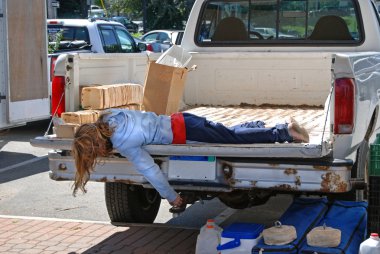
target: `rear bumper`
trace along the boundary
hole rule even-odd
[[[353,163],[351,160],[335,160],[331,161],[315,160],[296,161],[288,160],[256,161],[247,162],[232,160],[222,160],[223,170],[225,176],[229,176],[227,179],[230,186],[234,188],[255,188],[279,190],[290,191],[303,191],[312,192],[335,193],[348,192],[352,187],[350,182],[351,176],[351,170]]]
[[[170,156],[159,156],[154,159],[167,177],[172,186],[178,190],[185,190],[219,192],[228,192],[238,189],[252,189],[256,188],[283,191],[297,191],[331,193],[348,192],[352,187],[350,181],[353,162],[349,160],[332,160],[298,159],[293,161],[284,159],[258,159],[214,157],[214,160],[208,161],[186,160],[173,163]],[[105,182],[122,182],[141,185],[145,187],[152,187],[138,171],[124,158],[104,158],[101,163],[97,164],[95,170],[91,175],[90,181]],[[75,175],[75,165],[72,157],[62,155],[58,152],[50,152],[49,157],[50,177],[54,180],[73,180]]]

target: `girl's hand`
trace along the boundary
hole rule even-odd
[[[176,199],[173,201],[168,203],[171,203],[169,204],[176,207],[180,207],[183,203],[183,201],[181,197],[179,196],[181,195],[177,195]]]

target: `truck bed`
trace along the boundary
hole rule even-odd
[[[311,144],[320,144],[322,140],[322,136],[323,134],[325,141],[329,134],[328,130],[324,132],[324,128],[325,122],[324,116],[324,111],[322,107],[298,106],[275,106],[270,105],[266,106],[251,106],[229,107],[192,107],[185,111],[196,115],[203,116],[210,120],[223,123],[227,126],[231,126],[248,121],[260,120],[265,122],[267,126],[273,126],[277,123],[282,123],[289,117],[293,117],[303,126],[309,131]]]
[[[182,111],[206,117],[210,120],[223,123],[227,126],[231,126],[248,121],[261,120],[265,122],[267,126],[272,126],[277,123],[283,123],[288,116],[294,117],[300,124],[305,126],[310,134],[310,143],[306,144],[302,143],[250,144],[206,144],[204,143],[180,145],[149,145],[145,147],[147,151],[153,155],[209,155],[231,157],[275,157],[280,158],[284,157],[293,158],[319,158],[325,156],[330,153],[330,149],[328,145],[328,140],[329,134],[328,130],[324,131],[325,127],[324,111],[322,107],[298,106],[256,106],[245,105],[241,106],[221,107],[199,106],[191,106]],[[55,149],[70,150],[72,141],[71,139],[56,138],[54,134],[49,136],[39,137],[31,140],[32,146]]]

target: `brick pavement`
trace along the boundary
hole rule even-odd
[[[159,224],[145,225],[137,224],[132,224],[120,226],[115,226],[108,223],[94,222],[89,222],[35,218],[14,217],[0,216],[0,253],[50,254],[57,253],[68,253],[70,254],[83,253],[87,254],[92,253],[134,253],[138,254],[151,253],[195,253],[195,248],[196,238],[199,231],[195,229],[186,229]]]

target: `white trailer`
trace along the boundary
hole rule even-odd
[[[47,80],[47,49],[46,16],[46,0],[34,0],[33,2],[26,0],[0,0],[0,129],[3,129],[25,124],[31,121],[45,119],[50,117],[50,107],[49,88]]]

